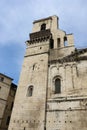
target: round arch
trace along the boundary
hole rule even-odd
[[[61,83],[62,79],[60,75],[56,75],[53,79],[53,89],[55,94],[60,94],[61,92]]]

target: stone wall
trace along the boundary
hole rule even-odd
[[[7,130],[8,128],[9,123],[12,110],[12,108],[13,104],[12,104],[14,101],[15,94],[16,92],[16,88],[17,86],[12,83],[12,78],[9,77],[5,75],[0,73],[0,78],[3,78],[3,80],[0,80],[0,130]],[[16,86],[14,89],[13,85]]]
[[[11,129],[18,130],[26,129],[35,130],[44,130],[44,126],[45,112],[46,92],[47,82],[48,64],[48,51],[47,53],[48,44],[46,44],[42,42],[41,47],[42,47],[41,50],[38,46],[38,43],[34,50],[34,47],[28,47],[26,52],[22,69],[21,73],[20,78],[19,84],[17,92],[14,106],[12,116],[10,125],[9,130],[13,130]],[[30,86],[33,86],[33,91],[32,96],[29,96],[28,94],[28,90]],[[30,55],[31,53],[32,55],[32,56]],[[29,51],[30,49],[30,53]]]
[[[65,63],[61,64],[55,63],[57,64],[51,64],[49,68],[49,75],[48,92],[47,110],[47,130],[77,130],[81,129],[86,130],[87,128],[87,117],[86,119],[87,113],[87,76],[87,61],[78,61],[80,62]],[[54,85],[53,80],[55,76],[61,77],[61,93],[59,94],[55,94],[54,91],[55,86]]]

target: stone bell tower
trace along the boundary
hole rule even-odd
[[[49,46],[50,39],[53,45],[51,30],[57,29],[57,16],[49,17],[45,19],[38,20],[33,22],[33,30],[31,34],[30,35],[30,40],[26,41],[26,47],[27,45],[26,52],[24,58],[24,62],[23,64],[19,82],[19,84],[16,96],[15,103],[13,111],[9,128],[9,130],[44,130],[45,128],[45,121],[46,103],[46,95],[48,80],[48,57],[50,44]],[[51,45],[52,48],[54,46],[52,45]]]
[[[73,40],[73,36],[72,34],[66,35],[67,34],[63,31],[59,29],[58,21],[58,17],[56,16],[52,16],[47,18],[34,21],[33,24],[33,29],[31,34],[30,32],[30,40],[27,40],[26,43],[26,52],[24,58],[24,60],[21,73],[18,87],[16,96],[13,110],[10,123],[9,130],[48,130],[46,129],[47,115],[47,100],[50,96],[49,95],[51,94],[50,90],[48,92],[48,84],[49,78],[51,79],[49,75],[49,66],[51,63],[51,61],[58,60],[58,56],[60,58],[65,56],[71,53],[74,49]],[[49,84],[49,89],[50,89],[50,85]],[[50,127],[49,130],[51,130]],[[67,43],[67,48],[66,46]]]

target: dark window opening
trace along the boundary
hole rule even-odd
[[[67,38],[68,37],[64,37],[64,46],[67,46],[68,45]]]
[[[51,37],[50,42],[50,49],[53,49],[54,47],[54,41]]]
[[[27,96],[30,96],[28,97],[32,96],[33,92],[33,86],[29,86],[27,94]]]
[[[58,38],[57,41],[57,47],[60,47],[61,46],[60,42],[60,38]]]
[[[60,93],[61,93],[61,81],[58,77],[55,81],[55,94]]]
[[[13,101],[11,104],[11,111],[13,108]]]
[[[33,71],[35,68],[35,63],[33,66]]]
[[[3,82],[4,81],[4,77],[0,77],[0,81]]]
[[[46,130],[46,126],[44,126],[44,130]]]
[[[41,31],[46,30],[46,24],[45,23],[41,25]]]
[[[6,125],[9,125],[10,120],[10,116],[8,116],[6,123]]]

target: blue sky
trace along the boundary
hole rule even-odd
[[[31,33],[32,29],[32,23],[33,21],[38,19],[43,18],[54,15],[57,15],[59,18],[59,23],[60,29],[64,30],[67,33],[73,33],[74,35],[75,46],[79,48],[83,47],[87,47],[87,1],[85,0],[0,0],[0,72],[5,74],[13,78],[14,80],[13,82],[17,84],[19,79],[21,69],[26,46],[25,45],[25,41],[29,39],[29,33]]]

